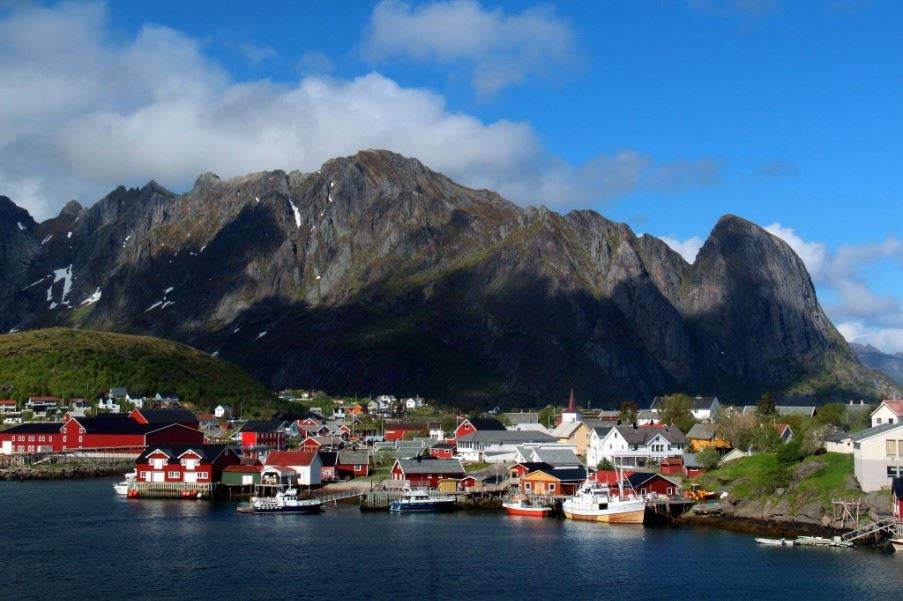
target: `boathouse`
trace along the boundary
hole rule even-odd
[[[580,485],[586,480],[587,474],[586,468],[582,467],[567,467],[536,470],[520,478],[521,490],[527,494],[554,496],[575,494]]]
[[[437,459],[452,459],[456,451],[457,445],[453,442],[440,442],[430,446],[430,456]]]
[[[440,480],[452,478],[459,479],[465,477],[465,471],[460,461],[454,460],[430,459],[420,458],[416,459],[397,459],[391,470],[391,479],[395,481],[407,481],[412,488],[426,487],[431,488],[436,488]]]
[[[321,484],[321,462],[317,452],[313,451],[272,451],[267,454],[262,473],[262,480],[266,483],[268,476],[277,479],[274,483],[289,482],[300,485],[313,486]]]
[[[137,458],[135,462],[138,482],[166,484],[211,484],[221,480],[222,472],[227,466],[240,464],[240,457],[233,449],[225,445],[179,445],[151,446]]]

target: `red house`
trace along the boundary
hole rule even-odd
[[[452,442],[440,442],[433,445],[430,449],[430,456],[439,459],[452,459],[456,451],[457,447],[456,443]]]
[[[509,477],[519,479],[532,472],[539,470],[549,470],[553,469],[553,466],[545,462],[521,462],[509,469]]]
[[[459,479],[465,477],[465,471],[459,460],[424,459],[397,459],[391,470],[392,479],[396,481],[408,481],[412,488],[436,488],[440,480],[447,479]]]
[[[336,467],[336,474],[338,478],[347,478],[366,477],[369,473],[369,452],[366,450],[353,450],[349,451],[339,451]]]
[[[454,432],[455,439],[471,434],[478,431],[502,431],[506,430],[505,426],[497,419],[487,418],[466,418],[459,423]]]
[[[321,462],[321,482],[332,482],[338,479],[336,468],[338,461],[338,452],[334,451],[317,451]]]
[[[280,422],[270,421],[250,420],[243,425],[239,431],[240,442],[243,449],[280,449],[284,448],[285,440],[284,432],[279,430]]]
[[[679,482],[655,473],[647,473],[637,472],[625,478],[627,482],[637,493],[644,495],[653,493],[663,495],[678,495],[680,487]]]
[[[669,457],[665,458],[659,463],[659,472],[664,475],[683,474],[684,470],[683,459],[679,455],[674,457]]]
[[[60,432],[61,423],[51,423],[29,422],[0,431],[0,454],[27,453],[36,453],[59,452],[63,450],[63,438]]]
[[[217,482],[221,479],[222,472],[227,466],[240,464],[240,458],[236,452],[226,445],[166,445],[164,446],[151,446],[135,460],[138,482],[154,483],[209,484]]]
[[[408,422],[385,423],[384,434],[385,441],[403,440],[407,434],[411,436],[418,434],[425,435],[428,433],[427,425],[423,423]]]

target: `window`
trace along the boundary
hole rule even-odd
[[[152,460],[152,464],[154,469],[157,470],[163,469],[163,460],[164,459],[156,458]]]
[[[35,441],[35,436],[31,435],[29,436],[28,437],[28,441],[32,442]]]
[[[361,469],[361,465],[357,464],[358,465],[354,465],[354,471],[360,471]]]
[[[169,471],[168,473],[168,477],[172,479],[176,479],[180,477],[180,473],[177,471]]]
[[[80,435],[78,438],[78,442],[81,443],[83,442],[83,437]]]
[[[882,418],[876,418],[875,423],[876,421],[876,425],[881,424],[882,422]]]
[[[886,453],[887,457],[896,457],[897,453],[897,440],[886,440]]]
[[[887,477],[903,477],[903,467],[899,466],[887,466]]]
[[[150,474],[146,471],[141,471],[140,474],[140,478],[145,480],[148,479],[149,475]]]
[[[40,442],[44,442],[46,439],[46,437],[44,436],[40,436],[39,439]]]
[[[525,482],[524,485],[524,490],[527,491],[531,491],[532,489],[532,483],[530,482]]]
[[[556,490],[556,486],[555,483],[549,483],[548,488],[549,492],[553,492]]]
[[[203,471],[197,473],[197,479],[200,480],[204,480],[208,478],[208,473]]]

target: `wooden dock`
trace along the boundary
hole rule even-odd
[[[392,501],[399,500],[405,495],[404,490],[384,490],[359,493],[361,500],[360,507],[362,511],[388,511]],[[453,496],[456,494],[430,490],[427,493],[432,497],[440,497]]]
[[[215,487],[214,483],[197,483],[193,484],[179,483],[160,483],[133,481],[129,483],[127,496],[134,498],[172,498],[211,499]]]

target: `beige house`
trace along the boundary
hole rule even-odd
[[[576,453],[581,456],[585,456],[590,443],[591,428],[583,421],[578,421],[574,422],[562,422],[551,432],[551,436],[558,439],[558,443],[575,445]]]
[[[898,422],[877,426],[857,433],[852,436],[854,465],[854,474],[864,492],[871,492],[890,488],[892,477],[903,476],[903,423]]]

